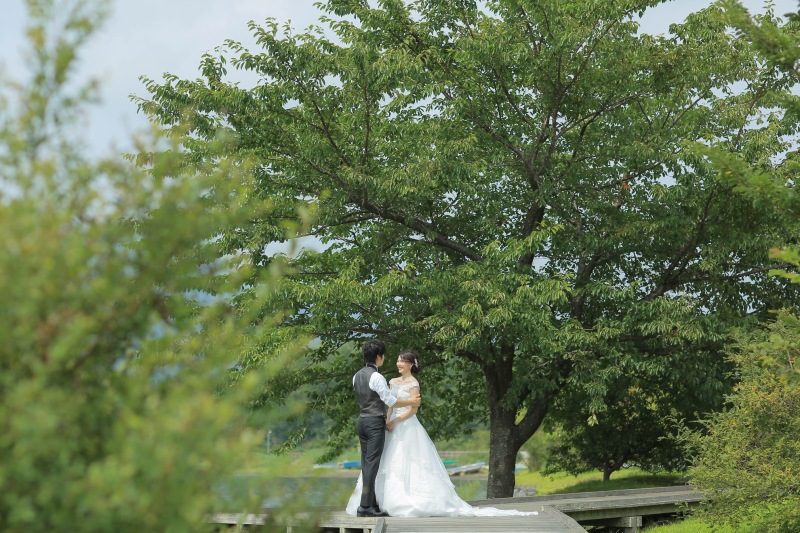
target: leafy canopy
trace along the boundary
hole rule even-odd
[[[685,141],[720,142],[749,162],[770,165],[791,147],[797,124],[769,110],[787,86],[778,69],[758,61],[747,41],[730,33],[714,5],[691,16],[664,38],[639,34],[635,18],[658,0],[612,2],[495,0],[480,9],[474,2],[328,0],[322,20],[329,28],[296,33],[271,21],[249,24],[260,46],[254,52],[231,40],[201,60],[201,79],[143,80],[151,98],[138,100],[140,107],[167,128],[189,128],[194,136],[184,144],[188,159],[211,162],[206,147],[222,134],[232,139],[226,160],[257,160],[251,197],[272,200],[276,211],[223,235],[228,250],[248,249],[255,264],[267,266],[277,259],[269,244],[281,239],[285,221],[304,206],[317,217],[305,234],[319,245],[289,259],[292,270],[263,308],[265,313],[287,306],[297,310],[241,360],[241,369],[258,368],[272,360],[274,351],[298,334],[316,337],[304,361],[264,387],[258,405],[274,405],[297,389],[308,393],[310,411],[325,412],[333,421],[329,439],[331,455],[353,442],[351,376],[360,364],[356,346],[366,337],[380,336],[395,350],[412,346],[422,352],[424,405],[420,415],[435,437],[452,435],[487,419],[491,428],[489,496],[511,495],[515,453],[539,427],[558,395],[581,394],[591,416],[605,412],[608,388],[618,379],[634,374],[652,382],[679,380],[699,367],[719,376],[720,348],[733,326],[750,323],[797,292],[767,274],[766,250],[797,237],[797,223],[736,193],[708,158]],[[249,89],[224,80],[229,67],[257,73],[259,82]],[[702,386],[719,395],[719,383],[702,381]],[[302,423],[288,446],[303,439]]]

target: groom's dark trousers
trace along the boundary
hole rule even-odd
[[[378,508],[375,490],[375,482],[384,445],[386,421],[384,416],[360,416],[357,427],[361,450],[362,482],[363,483],[361,501],[361,508]]]

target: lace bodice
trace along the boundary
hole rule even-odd
[[[390,382],[390,390],[395,397],[399,400],[407,400],[411,398],[411,389],[419,386],[418,382],[414,381],[402,384],[393,379]],[[412,408],[407,406],[403,407],[395,408],[392,413],[392,419],[403,414]]]

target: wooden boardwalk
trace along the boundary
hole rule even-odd
[[[673,514],[687,507],[695,506],[704,500],[703,494],[692,487],[681,485],[681,486],[579,493],[472,501],[471,505],[489,505],[501,508],[511,507],[523,510],[527,504],[538,504],[551,507],[560,511],[584,525],[606,525],[624,528],[627,533],[635,533],[641,525],[643,516]]]
[[[320,509],[321,515],[316,522],[321,532],[330,533],[515,533],[575,533],[586,532],[581,525],[605,525],[623,528],[626,533],[637,533],[641,527],[643,516],[675,513],[685,506],[698,504],[704,499],[702,494],[687,486],[639,489],[483,500],[468,502],[475,506],[486,506],[530,512],[537,511],[537,516],[483,517],[363,518],[351,517],[340,511]],[[267,515],[255,515],[217,514],[212,517],[211,522],[219,524],[262,524]],[[286,522],[287,533],[297,533],[303,520],[300,516],[297,523]]]
[[[329,513],[321,516],[317,522],[319,531],[323,533],[464,533],[468,532],[483,533],[587,533],[584,529],[572,518],[551,507],[538,504],[528,503],[523,506],[504,506],[524,511],[537,511],[539,515],[527,516],[482,517],[431,517],[409,518],[392,517],[378,518],[361,518],[349,516],[340,511]],[[264,523],[266,515],[215,514],[211,521],[218,524],[233,525],[237,523],[244,526]],[[286,522],[287,533],[294,533],[308,530],[300,524],[307,523],[308,517],[299,517],[298,522]]]
[[[461,533],[469,532],[484,533],[585,533],[585,529],[567,515],[547,506],[529,504],[524,511],[536,510],[539,514],[532,516],[472,517],[432,517],[410,518],[391,517],[372,519],[345,517],[357,523],[342,524],[342,516],[331,516],[329,520],[320,522],[321,530],[327,533]],[[372,522],[365,528],[364,520]]]

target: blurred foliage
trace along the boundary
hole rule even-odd
[[[81,47],[103,21],[109,5],[92,1],[28,0],[29,80],[2,79],[0,98],[0,290],[0,455],[0,523],[5,531],[188,531],[213,530],[207,521],[212,512],[254,512],[260,510],[261,496],[233,489],[235,478],[263,435],[245,427],[247,406],[254,394],[292,352],[288,350],[271,365],[239,376],[239,387],[229,387],[230,366],[272,326],[272,320],[256,321],[258,309],[231,305],[230,296],[242,290],[243,282],[257,280],[256,300],[269,291],[280,271],[277,267],[254,274],[247,256],[223,253],[217,241],[220,228],[236,228],[269,207],[243,201],[248,165],[189,166],[176,157],[176,141],[164,138],[153,144],[139,143],[141,152],[159,153],[136,166],[120,157],[88,159],[80,120],[97,84],[73,78]]]
[[[741,155],[719,146],[696,148],[716,165],[722,177],[735,185],[736,190],[795,220],[800,219],[800,195],[797,187],[800,176],[800,151],[794,149],[787,152],[782,162],[774,167],[761,164],[755,165],[743,159]],[[775,66],[783,73],[784,85],[796,88],[800,78],[800,12],[787,13],[788,24],[777,24],[775,19],[754,17],[736,0],[725,0],[720,3],[725,9],[725,19],[740,35],[749,40],[757,51],[761,61]],[[795,240],[782,247],[769,248],[769,258],[777,264],[770,274],[785,278],[794,283],[800,282],[800,253]],[[791,92],[776,92],[770,96],[776,104],[771,116],[780,117],[782,121],[800,123],[800,98],[796,90]],[[800,369],[795,362],[795,358],[786,358],[784,362],[786,372],[790,379],[800,379]]]
[[[759,332],[741,332],[730,350],[730,358],[738,367],[737,377],[740,381],[729,398],[730,408],[706,418],[704,431],[683,430],[681,438],[695,455],[691,482],[709,494],[710,502],[701,517],[715,524],[724,523],[754,531],[794,532],[800,530],[800,393],[797,358],[800,353],[800,322],[795,301],[793,306],[776,312]],[[798,150],[789,150],[780,164],[773,166],[760,162],[753,164],[725,146],[711,145],[694,147],[717,167],[720,177],[732,184],[737,191],[792,220],[800,220],[800,198],[797,187],[799,172]],[[783,73],[784,85],[796,88],[800,77],[800,42],[798,13],[786,14],[791,23],[784,25],[775,24],[773,20],[753,18],[736,0],[724,0],[727,21],[758,50],[759,61],[776,66]],[[777,265],[770,273],[797,284],[800,261],[796,239],[782,246],[763,250]],[[771,116],[786,122],[800,123],[800,98],[793,92],[773,95],[774,107]]]
[[[552,449],[560,443],[561,435],[560,431],[548,431],[543,429],[535,433],[522,447],[521,452],[526,452],[527,456],[523,458],[528,467],[528,470],[532,472],[541,471],[546,468],[548,459],[552,453]]]
[[[761,331],[741,336],[731,350],[731,358],[738,365],[740,381],[729,399],[731,404],[729,408],[708,418],[705,422],[707,433],[684,431],[681,438],[695,454],[691,483],[708,494],[711,503],[705,512],[716,522],[757,522],[761,531],[795,532],[800,530],[800,404],[800,387],[784,377],[784,370],[788,359],[795,358],[800,347],[800,318],[792,312],[781,311],[774,322]]]
[[[723,525],[713,522],[709,523],[696,517],[689,517],[691,518],[679,519],[665,524],[649,526],[644,530],[648,533],[763,533],[763,529],[759,529],[748,524],[741,524],[737,526]]]

